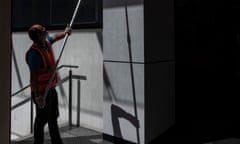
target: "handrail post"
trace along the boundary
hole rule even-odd
[[[81,84],[79,79],[77,82],[77,91],[78,89],[77,94],[77,127],[81,126],[80,125],[80,102],[81,88]]]
[[[69,73],[69,126],[72,127],[72,71],[70,68]]]
[[[31,98],[30,103],[30,113],[31,111],[30,118],[30,124],[31,126],[30,125],[30,129],[31,127],[30,132],[33,133],[33,99],[31,97],[30,100]]]

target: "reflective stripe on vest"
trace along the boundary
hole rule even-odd
[[[43,67],[39,69],[38,68],[39,76],[37,80],[39,85],[38,90],[39,91],[45,91],[45,89],[46,89],[50,79],[54,71],[54,68],[56,63],[54,57],[53,51],[50,43],[47,39],[46,42],[48,46],[49,50],[46,49],[41,47],[41,46],[35,43],[33,44],[26,54],[26,60],[27,64],[29,62],[27,60],[29,51],[33,49],[34,50],[36,50],[39,54],[41,58],[43,63]],[[50,88],[55,87],[57,83],[57,75],[55,72],[55,76],[52,82],[51,83]],[[30,81],[30,85],[32,90],[33,90],[32,83],[31,79]]]

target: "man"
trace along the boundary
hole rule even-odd
[[[58,98],[57,93],[55,89],[57,82],[57,75],[55,72],[55,77],[51,83],[50,88],[45,100],[43,96],[49,82],[50,77],[54,74],[54,68],[56,63],[51,45],[55,42],[63,38],[67,33],[71,35],[71,29],[68,25],[64,32],[60,32],[56,33],[52,36],[49,36],[48,33],[44,27],[38,24],[35,24],[29,28],[28,34],[33,43],[29,50],[27,51],[26,56],[26,61],[29,67],[30,71],[30,78],[31,92],[33,100],[36,105],[36,115],[34,125],[34,144],[43,144],[44,140],[44,126],[48,123],[49,130],[52,144],[62,144],[62,141],[59,132],[58,124],[57,119],[59,115],[58,104]]]

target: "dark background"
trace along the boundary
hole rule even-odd
[[[240,44],[239,40],[240,30],[240,2],[231,0],[175,0],[175,48],[176,70],[176,104],[177,118],[175,132],[178,141],[182,140],[183,142],[195,144],[233,137],[240,138],[240,99]]]
[[[198,144],[231,138],[235,138],[240,139],[240,0],[174,0],[175,47],[175,53],[176,69],[175,73],[176,103],[176,124],[152,142],[151,144],[159,143],[164,144],[182,143],[189,144]],[[157,37],[157,34],[153,36]]]
[[[61,29],[65,27],[70,22],[76,6],[78,1],[79,0],[16,0],[12,2],[12,31],[26,31],[32,25],[38,23],[43,25],[49,29]],[[73,28],[102,28],[102,0],[81,0],[78,13],[77,13],[75,21],[74,20]]]

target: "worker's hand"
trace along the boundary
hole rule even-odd
[[[72,30],[69,24],[66,26],[64,33],[65,31],[65,34],[71,35]]]
[[[40,109],[44,108],[45,104],[45,100],[43,96],[40,95],[40,96],[35,97],[35,100],[37,104]]]

